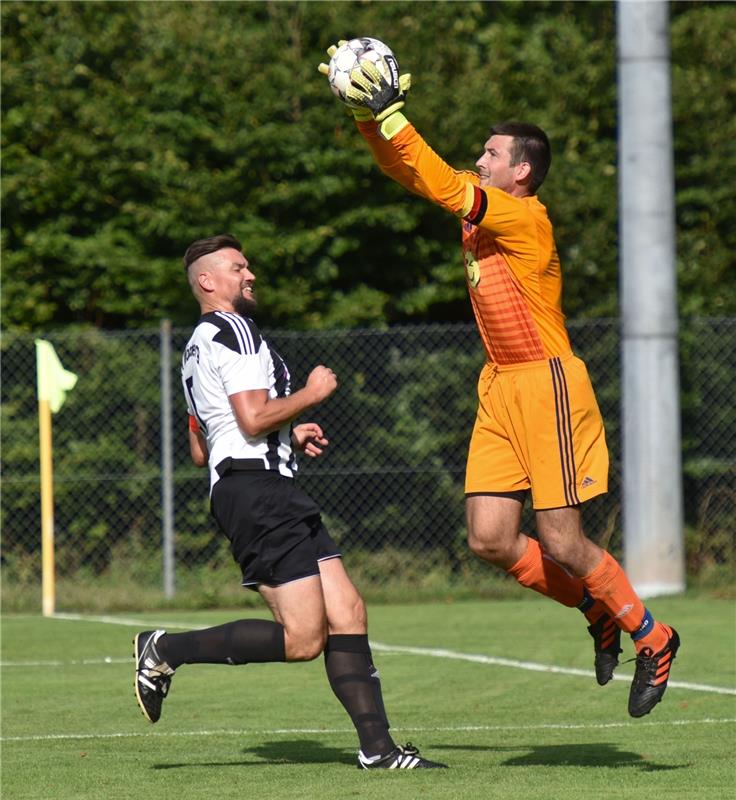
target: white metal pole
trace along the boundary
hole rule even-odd
[[[667,0],[618,0],[618,24],[620,275],[622,314],[622,346],[623,510],[625,569],[636,590],[644,597],[681,592],[685,587],[683,529],[674,205],[674,179],[671,112],[669,14]]]

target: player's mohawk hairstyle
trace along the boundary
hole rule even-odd
[[[189,266],[201,257],[225,248],[232,248],[242,253],[242,246],[238,239],[230,234],[220,234],[208,238],[197,240],[191,244],[187,248],[183,257],[184,271],[188,271]]]

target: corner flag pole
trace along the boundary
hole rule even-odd
[[[50,616],[54,614],[55,606],[54,526],[53,503],[52,431],[51,411],[49,400],[39,400],[39,425],[41,516],[42,572],[42,612],[44,616]]]
[[[37,385],[39,409],[39,435],[41,498],[42,579],[42,611],[44,616],[54,615],[55,607],[54,521],[53,501],[52,413],[57,412],[63,404],[67,392],[73,388],[77,381],[77,375],[63,368],[51,343],[37,338],[35,342],[36,348]]]

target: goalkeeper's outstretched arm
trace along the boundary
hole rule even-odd
[[[388,175],[408,189],[419,194],[423,194],[419,186],[415,186],[416,177],[409,168],[404,168],[403,162],[394,149],[387,141],[378,135],[377,124],[370,108],[364,105],[355,106],[343,104],[343,109],[348,116],[352,116],[371,149],[378,165],[384,173]],[[411,86],[411,78],[409,74],[399,75],[399,83],[404,96]],[[331,45],[326,51],[328,56],[332,57],[336,51],[347,40],[341,40],[335,45]],[[325,63],[319,63],[318,70],[323,76],[328,76],[329,66]]]
[[[359,122],[358,127],[369,145],[378,164],[384,172],[408,188],[436,203],[457,216],[466,216],[472,204],[473,188],[480,181],[474,173],[454,170],[430,148],[403,113],[407,90],[402,88],[400,79],[388,81],[374,64],[366,61],[351,74],[352,87],[345,93],[353,103],[362,103],[373,112],[375,124]],[[389,64],[389,75],[394,73]]]
[[[402,112],[411,83],[410,74],[399,75],[397,60],[392,56],[384,56],[386,77],[372,62],[365,60],[351,74],[351,87],[345,92],[352,105],[348,108],[355,118],[357,126],[370,148],[376,162],[383,172],[409,190],[434,202],[457,216],[465,216],[472,207],[474,200],[474,186],[480,182],[476,173],[455,171],[429,147]],[[328,70],[327,64],[320,64],[319,71],[326,75]],[[334,51],[334,46],[326,51],[331,55]]]
[[[397,137],[387,140],[380,135],[376,123],[358,123],[357,127],[370,148],[376,162],[384,173],[411,191],[430,200],[457,216],[462,216],[466,194],[466,185],[478,184],[478,177],[472,172],[456,171],[435,153],[408,120]]]

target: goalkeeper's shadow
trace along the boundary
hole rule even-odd
[[[685,768],[689,764],[657,764],[647,760],[638,753],[622,750],[616,743],[595,743],[585,742],[577,744],[543,745],[536,744],[509,746],[496,746],[444,744],[437,743],[433,745],[439,749],[481,751],[488,753],[518,753],[500,762],[501,766],[554,766],[632,768],[645,772],[667,771]]]

